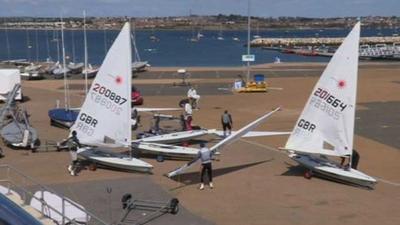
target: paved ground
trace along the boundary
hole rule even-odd
[[[134,199],[143,200],[148,200],[165,202],[169,202],[172,197],[169,193],[156,184],[147,176],[143,177],[124,179],[115,179],[98,181],[80,182],[74,183],[70,185],[65,185],[61,184],[52,186],[55,190],[65,195],[71,199],[78,202],[83,205],[101,219],[107,222],[114,223],[121,220],[122,210],[121,198],[126,193],[131,193]],[[213,223],[194,215],[181,206],[178,215],[165,214],[149,222],[149,224],[160,225],[165,224],[188,225],[186,224],[199,225],[208,225]],[[144,219],[143,217],[147,216],[152,212],[145,210],[139,210],[134,212],[127,218],[131,220],[140,220]],[[112,192],[111,193],[107,193],[107,189]]]
[[[356,134],[360,135],[365,137],[393,147],[400,150],[400,137],[399,133],[400,129],[400,101],[391,101],[389,102],[376,102],[364,103],[360,105],[367,108],[366,109],[357,111],[356,116],[357,119],[355,129]]]
[[[54,186],[66,193],[71,189],[70,196],[80,201],[87,202],[103,198],[105,185],[114,185],[115,203],[117,208],[119,196],[128,191],[137,192],[144,197],[152,195],[160,190],[160,196],[165,198],[178,197],[183,205],[189,212],[186,224],[191,224],[194,214],[197,219],[202,218],[212,223],[224,225],[236,224],[240,225],[291,224],[364,224],[368,225],[383,224],[395,225],[400,224],[398,212],[400,205],[400,156],[398,136],[400,121],[398,117],[400,97],[398,93],[400,78],[400,66],[396,64],[385,65],[361,65],[358,83],[355,146],[361,155],[360,170],[377,178],[379,182],[373,192],[316,178],[309,180],[303,178],[304,170],[277,149],[285,144],[287,137],[283,136],[243,139],[229,146],[223,150],[219,160],[213,163],[215,170],[215,188],[211,190],[207,188],[203,191],[198,190],[198,170],[197,166],[174,180],[168,179],[162,175],[185,163],[181,161],[167,161],[158,164],[154,158],[142,158],[155,166],[153,175],[120,172],[99,169],[95,172],[84,170],[76,177],[69,176],[65,170],[70,158],[67,152],[48,152],[33,154],[29,152],[11,150],[4,146],[6,158],[0,159],[0,163],[9,163],[44,183]],[[199,74],[189,80],[199,85],[199,93],[203,96],[201,102],[201,110],[194,112],[194,122],[208,128],[220,128],[220,116],[225,108],[232,112],[235,130],[280,104],[284,109],[272,116],[259,130],[291,131],[318,77],[315,66],[287,65],[283,64],[273,68],[257,68],[258,72],[267,74],[278,71],[277,76],[269,78],[270,87],[278,87],[266,93],[244,94],[215,92],[211,95],[204,94],[222,84],[232,84],[239,69],[221,68],[211,70],[224,72],[228,71],[226,77],[203,77]],[[23,91],[31,99],[23,104],[31,114],[31,122],[38,131],[43,144],[45,140],[61,140],[67,136],[67,131],[49,126],[47,110],[55,105],[56,99],[63,101],[62,80],[35,81],[23,82]],[[140,75],[133,83],[144,86],[145,107],[175,107],[177,103],[187,93],[183,88],[180,97],[177,90],[170,90],[168,85],[177,80],[166,77],[160,78],[145,78]],[[71,90],[71,106],[79,106],[83,99],[82,91],[77,88]],[[92,200],[85,196],[75,198],[84,188],[100,195]],[[104,207],[96,205],[89,206],[102,214]],[[81,80],[72,80],[71,84],[77,84],[83,87]],[[174,69],[166,69],[164,74],[173,73]],[[151,116],[146,114],[143,117],[144,122]],[[139,182],[144,186],[131,186]],[[190,71],[202,71],[199,67]],[[297,76],[285,76],[295,72]]]

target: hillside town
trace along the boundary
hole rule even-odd
[[[168,17],[142,17],[138,18],[132,17],[87,17],[87,29],[119,29],[125,21],[131,20],[137,29],[166,29],[175,30],[173,29],[183,30],[196,28],[206,30],[240,30],[247,29],[247,17],[239,15],[226,15],[221,14],[213,16],[201,16],[197,15]],[[397,29],[400,25],[400,17],[392,16],[388,17],[378,16],[368,16],[369,17],[319,18],[291,17],[279,17],[275,18],[271,17],[252,17],[252,25],[258,29],[308,29],[312,28],[319,29],[324,29],[350,27],[360,18],[364,27],[383,28],[388,28]],[[3,17],[0,21],[0,28],[36,28],[45,29],[53,27],[55,22],[59,22],[60,18],[15,17]],[[83,18],[75,17],[62,18],[66,24],[65,27],[68,29],[78,29],[82,28],[83,22]]]

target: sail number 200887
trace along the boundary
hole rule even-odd
[[[94,91],[116,103],[120,105],[124,104],[127,100],[127,99],[122,97],[118,95],[114,92],[113,92],[109,89],[108,88],[97,83],[95,83],[93,88],[93,92]]]

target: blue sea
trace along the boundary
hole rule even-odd
[[[148,61],[153,66],[161,66],[165,67],[180,66],[242,66],[241,55],[246,53],[247,31],[223,31],[224,40],[217,40],[219,31],[201,31],[204,36],[198,43],[188,41],[198,32],[174,30],[158,30],[154,31],[144,30],[136,30],[136,45],[142,61]],[[57,50],[57,40],[61,37],[59,31],[49,30],[4,30],[0,31],[0,60],[15,59],[27,59],[31,61],[44,61],[49,57],[56,61],[58,57]],[[87,32],[89,62],[94,65],[100,65],[108,49],[119,32],[110,30],[91,30]],[[310,29],[308,30],[269,30],[252,33],[252,36],[257,34],[263,37],[345,37],[351,29]],[[277,56],[284,62],[321,62],[330,60],[324,57],[312,57],[284,54],[274,51],[251,48],[251,54],[255,54],[255,64],[272,63]],[[65,30],[64,35],[66,54],[70,59],[76,62],[83,62],[84,55],[83,30]],[[375,36],[379,35],[390,36],[397,32],[392,29],[362,29],[362,36]],[[154,35],[159,39],[158,43],[150,40],[150,35]],[[241,41],[236,41],[232,39],[237,38]]]

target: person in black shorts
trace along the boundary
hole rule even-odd
[[[221,117],[221,121],[223,128],[224,133],[224,137],[226,137],[226,136],[231,134],[231,131],[233,122],[232,117],[228,112],[229,111],[225,110],[223,115]],[[227,131],[228,129],[228,133]]]
[[[201,171],[200,178],[201,183],[199,189],[202,190],[204,189],[204,177],[206,174],[207,173],[209,181],[209,187],[212,188],[214,187],[212,181],[213,181],[212,176],[212,165],[211,161],[212,161],[213,152],[208,148],[207,149],[206,145],[203,143],[200,144],[200,149],[198,153],[198,157],[201,161],[202,167]]]

